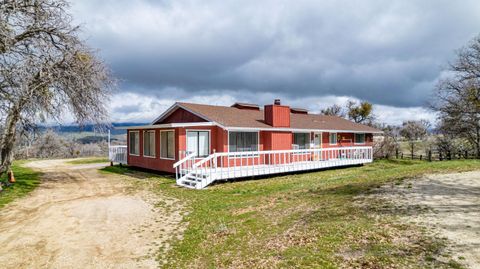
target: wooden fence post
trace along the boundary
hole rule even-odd
[[[432,160],[432,153],[430,149],[428,152],[428,161],[431,162]]]
[[[401,158],[402,160],[404,156],[403,157],[403,153],[402,151]]]
[[[465,159],[468,159],[468,150],[465,150]]]
[[[399,157],[399,152],[397,147],[396,152],[396,159],[400,158]]]
[[[439,160],[442,161],[443,159],[442,153],[440,151],[439,153]]]
[[[421,161],[423,156],[423,155],[421,153],[420,158]]]

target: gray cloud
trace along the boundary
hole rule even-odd
[[[123,81],[121,91],[148,95],[159,99],[166,98],[178,100],[227,92],[253,102],[259,94],[278,94],[293,101],[301,98],[331,96],[350,96],[391,107],[416,107],[424,105],[444,66],[454,55],[454,51],[480,32],[479,1],[401,1],[366,0],[362,1],[209,1],[112,1],[90,1],[78,1],[73,6],[76,21],[84,23],[86,36],[91,44],[101,50],[101,54],[111,66],[114,72]]]

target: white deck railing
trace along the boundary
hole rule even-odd
[[[177,184],[188,187],[200,189],[205,187],[209,184],[216,180],[220,180],[244,177],[309,170],[339,166],[354,165],[372,162],[373,158],[372,147],[340,147],[338,148],[304,149],[269,151],[233,152],[222,152],[214,153],[204,158],[196,158],[194,153],[179,155],[186,156],[174,165],[176,173]]]
[[[127,146],[125,145],[121,145],[117,146],[109,146],[109,160],[114,163],[128,164],[127,163]]]

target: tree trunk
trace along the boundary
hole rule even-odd
[[[15,105],[10,111],[9,115],[7,116],[5,128],[2,136],[0,152],[0,176],[1,176],[10,169],[13,159],[13,150],[16,138],[16,130],[17,124],[20,119],[20,110],[18,105]]]
[[[476,158],[479,159],[480,159],[480,129],[477,125],[476,135],[477,133],[476,140],[476,146],[475,144],[476,150]]]

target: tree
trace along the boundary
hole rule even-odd
[[[336,116],[344,118],[346,116],[345,113],[345,112],[342,107],[336,104],[335,104],[331,106],[321,110],[321,114],[331,116]]]
[[[66,142],[57,134],[52,130],[48,130],[43,134],[42,134],[36,142],[35,146],[37,153],[37,157],[42,158],[50,158],[67,157],[67,151]]]
[[[380,138],[374,139],[373,148],[373,153],[375,157],[384,157],[393,156],[398,148],[398,127],[390,125],[382,124],[376,124],[375,128],[384,131]]]
[[[105,106],[114,83],[108,70],[95,54],[79,37],[79,27],[72,25],[72,17],[65,11],[69,6],[65,0],[39,0],[31,1],[9,0],[0,0],[0,118],[2,125],[0,141],[0,175],[9,169],[12,161],[12,153],[15,143],[16,133],[20,133],[39,122],[48,119],[59,120],[66,111],[70,111],[76,119],[77,123],[82,124],[87,122],[104,123],[107,119],[107,111]]]
[[[406,139],[408,141],[411,153],[412,159],[413,159],[416,144],[422,141],[427,136],[429,124],[428,121],[422,120],[418,121],[409,121],[403,122],[402,126],[400,130],[400,135]]]
[[[462,138],[468,141],[475,150],[476,157],[480,159],[480,35],[471,41],[468,45],[457,52],[457,58],[454,62],[450,64],[450,76],[440,81],[436,87],[435,98],[430,106],[439,114],[439,121],[438,130],[446,137],[451,137]]]
[[[367,101],[363,101],[358,104],[354,101],[348,101],[347,104],[347,115],[349,119],[357,123],[372,124],[374,120],[374,117],[372,112],[373,110],[373,105]]]

